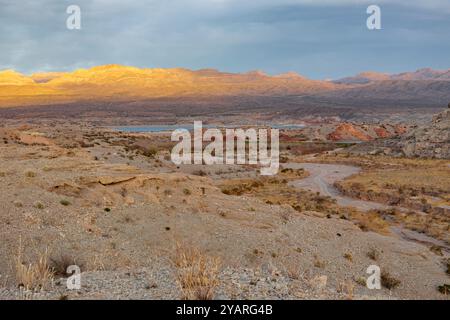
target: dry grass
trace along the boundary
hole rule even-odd
[[[286,274],[290,279],[295,280],[299,280],[303,278],[304,276],[299,266],[295,263],[285,263],[284,266],[284,270]]]
[[[354,290],[355,286],[353,282],[351,281],[344,281],[339,284],[337,290],[340,293],[344,294],[348,300],[353,300],[354,296]]]
[[[422,215],[414,212],[404,213],[399,212],[395,216],[396,220],[403,223],[406,228],[422,233],[424,233],[432,237],[446,241],[448,243],[450,243],[450,215],[446,214],[430,213],[426,215]]]
[[[326,265],[326,263],[320,259],[317,255],[314,255],[314,261],[313,263],[314,267],[322,269],[324,269]]]
[[[177,270],[177,282],[178,282],[182,292],[182,299],[189,300],[212,300],[215,295],[215,290],[219,284],[218,273],[219,275],[220,262],[218,258],[213,258],[205,255],[199,250],[195,248],[183,246],[177,243],[175,255],[173,258],[173,262]]]
[[[345,253],[343,256],[344,258],[351,262],[353,262],[353,255],[350,253]]]
[[[371,231],[386,235],[390,234],[389,228],[390,226],[388,222],[384,220],[383,215],[376,211],[365,212],[361,212],[354,208],[348,207],[340,207],[333,198],[325,196],[319,194],[289,186],[286,179],[268,178],[259,178],[257,179],[233,179],[222,181],[220,186],[223,193],[236,196],[247,195],[253,196],[262,199],[266,204],[283,205],[289,205],[295,210],[299,212],[312,211],[323,213],[330,217],[333,216],[349,219],[354,222],[364,231]]]
[[[367,215],[351,210],[347,215],[350,219],[356,221],[363,231],[372,231],[384,234],[389,233],[389,224],[400,224],[409,229],[450,243],[450,216],[444,212],[442,206],[450,204],[450,173],[447,160],[395,158],[381,155],[377,156],[369,155],[326,155],[322,154],[309,161],[323,163],[354,165],[363,168],[362,172],[334,184],[341,192],[349,197],[378,202],[394,206],[399,206],[411,209],[410,213],[400,210],[373,210]],[[424,215],[417,211],[423,211],[428,214]],[[299,157],[298,162],[305,161]],[[388,215],[389,219],[383,219]]]
[[[20,242],[14,261],[15,274],[17,286],[22,288],[28,291],[37,291],[46,289],[49,286],[53,279],[53,273],[50,267],[48,262],[49,258],[49,252],[47,248],[44,252],[39,253],[38,257],[37,262],[27,263],[24,262],[24,248],[21,241]]]
[[[304,190],[300,190],[294,187],[288,185],[288,179],[266,178],[254,179],[233,179],[222,181],[220,186],[223,193],[229,195],[234,195],[239,196],[244,195],[250,195],[262,199],[265,203],[270,204],[281,205],[285,204],[289,205],[298,212],[309,211],[315,211],[333,214],[338,214],[339,209],[334,199],[329,197],[321,196],[315,193]]]
[[[385,220],[375,211],[371,211],[364,213],[362,213],[356,210],[352,210],[354,211],[349,211],[349,213],[351,220],[355,221],[362,231],[371,231],[386,235],[390,234],[389,227],[390,227],[389,223]]]
[[[329,163],[339,163],[359,166],[365,169],[381,169],[386,168],[390,169],[395,168],[421,168],[425,167],[432,168],[442,167],[447,165],[448,161],[444,160],[432,159],[406,158],[398,158],[385,155],[366,155],[334,154],[330,155],[322,154],[314,158],[314,162]]]
[[[366,188],[371,189],[374,191],[390,191],[394,190],[400,193],[415,194],[440,193],[444,193],[450,189],[450,174],[447,168],[443,167],[433,168],[426,168],[409,168],[388,170],[388,169],[365,172],[354,176],[347,180],[347,183],[360,183]]]
[[[438,238],[446,240],[444,234],[449,231],[444,227],[449,225],[449,218],[442,214],[442,207],[450,204],[450,172],[448,168],[448,162],[439,160],[409,159],[403,159],[380,157],[352,157],[355,164],[364,167],[363,172],[352,176],[343,181],[337,182],[335,187],[348,196],[364,200],[374,201],[390,205],[408,208],[414,211],[423,211],[432,215],[426,217],[414,215],[407,215],[395,214],[395,218],[411,229],[418,228],[419,231],[435,237],[442,235]],[[427,225],[427,231],[422,227]]]

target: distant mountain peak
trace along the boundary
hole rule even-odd
[[[139,68],[124,66],[125,65],[115,64],[109,64],[105,65],[95,66],[87,70],[94,71],[100,71],[116,69],[128,69],[130,68],[137,69]]]
[[[16,71],[11,69],[7,69],[7,70],[0,71],[0,85],[22,85],[34,83],[32,79]]]
[[[372,71],[368,71],[360,73],[356,76],[363,77],[370,79],[378,80],[383,79],[387,79],[389,78],[389,74]]]
[[[348,77],[340,79],[334,81],[335,83],[346,84],[367,84],[373,82],[379,81],[394,80],[413,81],[420,80],[442,80],[446,81],[450,80],[450,69],[446,70],[437,70],[430,68],[422,68],[412,72],[406,72],[395,74],[382,73],[370,71],[360,73],[355,76]]]
[[[372,71],[367,71],[358,74],[355,76],[348,77],[344,78],[334,81],[334,82],[338,83],[347,84],[366,84],[375,81],[379,81],[388,80],[390,79],[390,75],[385,73],[381,73]]]
[[[267,77],[268,75],[268,74],[261,70],[253,70],[248,72],[247,72],[244,74],[249,75],[256,76]]]
[[[296,72],[292,71],[288,71],[290,72],[283,73],[276,76],[276,77],[280,78],[295,79],[302,79],[306,78]]]
[[[7,69],[3,70],[0,70],[0,76],[24,76],[24,75],[12,69]]]

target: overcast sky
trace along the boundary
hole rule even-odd
[[[115,63],[143,67],[183,67],[192,69],[215,68],[223,71],[240,72],[259,69],[272,74],[294,71],[314,79],[337,78],[369,70],[394,73],[428,67],[439,69],[450,69],[450,0],[340,0],[115,0],[0,0],[0,69],[10,68],[26,73],[38,71],[66,71],[103,64]],[[74,31],[66,29],[66,8],[72,4],[80,5],[82,12],[82,30]],[[367,8],[371,4],[380,5],[382,12],[382,30],[370,31],[366,28]]]

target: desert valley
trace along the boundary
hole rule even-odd
[[[425,69],[395,75],[369,72],[333,81],[311,80],[295,73],[271,76],[259,71],[244,73],[228,73],[210,69],[193,71],[185,69],[142,69],[117,65],[108,65],[70,72],[35,73],[29,76],[10,70],[0,72],[0,299],[448,299],[450,291],[450,72]],[[196,120],[221,130],[237,127],[279,128],[280,168],[275,176],[261,176],[259,165],[176,165],[171,160],[171,129],[192,125]],[[81,288],[69,291],[67,267],[77,265],[81,272]],[[375,265],[381,271],[381,289],[371,289],[367,287],[368,268]]]

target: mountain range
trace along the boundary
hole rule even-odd
[[[355,76],[339,79],[334,81],[335,83],[346,84],[364,84],[376,82],[381,81],[396,80],[411,81],[415,80],[432,81],[450,81],[450,69],[446,70],[434,70],[430,68],[424,68],[418,70],[414,72],[408,72],[396,74],[392,74],[373,72],[364,72],[359,74]]]
[[[138,101],[143,101],[164,98],[185,98],[194,99],[226,97],[278,97],[321,99],[337,102],[341,104],[367,104],[376,101],[380,102],[419,105],[423,107],[441,105],[450,101],[450,70],[421,69],[417,71],[391,75],[383,73],[365,72],[354,76],[332,81],[312,80],[293,72],[272,76],[260,71],[253,71],[245,73],[229,73],[211,69],[205,69],[194,71],[182,68],[166,69],[146,69],[117,65],[107,65],[68,72],[35,73],[29,76],[10,70],[0,71],[0,108],[75,103]]]

